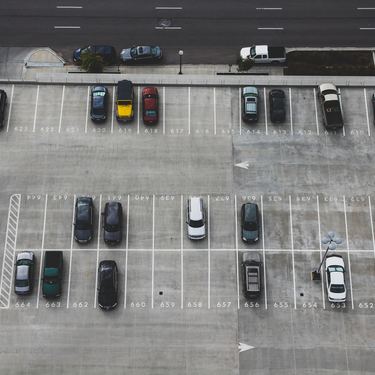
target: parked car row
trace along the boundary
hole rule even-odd
[[[163,56],[161,48],[158,46],[132,46],[132,47],[123,49],[119,55],[120,60],[124,63],[134,63],[141,62],[160,61]],[[81,64],[82,60],[82,55],[88,53],[98,55],[102,57],[103,61],[106,65],[115,65],[118,60],[118,56],[114,47],[109,45],[91,45],[76,49],[73,53],[73,62],[77,64]]]
[[[52,299],[60,297],[62,293],[63,259],[63,255],[62,251],[46,251],[44,254],[44,260],[42,274],[42,296],[48,299]],[[113,309],[117,305],[118,283],[118,272],[116,263],[112,260],[104,260],[99,263],[98,272],[98,304],[102,309],[107,310]],[[18,253],[16,263],[14,290],[16,294],[22,296],[31,294],[34,286],[35,258],[33,252],[26,252]]]

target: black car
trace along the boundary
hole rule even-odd
[[[103,222],[104,234],[103,238],[105,243],[112,245],[120,243],[122,239],[122,233],[123,217],[122,204],[119,202],[112,201],[105,204],[104,212],[102,213],[103,217]]]
[[[81,63],[81,58],[82,54],[86,53],[90,53],[101,56],[105,65],[112,65],[116,64],[117,60],[116,52],[114,47],[113,46],[105,45],[91,45],[76,49],[73,53],[73,59],[74,63],[79,64]]]
[[[248,252],[243,254],[243,264],[242,262],[243,270],[244,296],[248,299],[254,299],[259,297],[261,293],[261,258],[259,253]]]
[[[104,260],[100,262],[98,270],[98,301],[99,307],[105,310],[110,310],[116,307],[118,303],[118,270],[115,261],[111,260]]]
[[[77,242],[82,243],[87,243],[92,239],[93,235],[93,201],[91,197],[78,197],[75,204],[75,210],[74,233],[74,237]]]
[[[92,121],[97,122],[104,121],[107,119],[108,105],[108,91],[106,87],[100,86],[96,86],[91,89],[91,105],[90,116]]]
[[[5,119],[5,112],[7,100],[7,95],[5,91],[0,89],[0,127],[1,129],[4,125]]]
[[[375,126],[375,93],[373,93],[371,99],[373,111],[373,122]]]
[[[120,54],[120,59],[125,63],[136,62],[140,61],[144,62],[149,61],[159,61],[162,57],[162,49],[158,46],[134,46],[134,47],[123,49]]]
[[[269,92],[269,96],[270,110],[271,121],[275,123],[281,123],[285,121],[286,117],[286,99],[284,91],[279,89],[274,89]]]
[[[254,203],[244,203],[241,208],[241,237],[244,242],[251,243],[256,243],[259,239],[260,231],[260,227],[259,212],[258,205]]]

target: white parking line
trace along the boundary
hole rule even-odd
[[[35,131],[36,126],[37,110],[38,106],[39,94],[40,87],[38,84],[37,89],[35,105],[34,115],[33,126],[33,134]]]
[[[373,222],[372,209],[371,198],[369,195],[368,197],[369,210],[370,220],[371,228],[372,240],[373,246],[374,256],[375,258],[375,244],[374,229]]]
[[[241,87],[239,87],[239,134],[242,135],[242,123],[241,108],[242,108],[241,105]]]
[[[189,86],[188,88],[188,132],[189,136],[191,132],[191,91]]]
[[[266,268],[266,262],[265,245],[264,228],[264,224],[263,195],[261,195],[261,222],[262,228],[261,226],[262,238],[262,243],[263,263],[263,275],[264,291],[265,305],[265,309],[268,309],[267,289],[267,285]]]
[[[343,108],[342,106],[341,91],[339,87],[338,89],[339,99],[341,110],[342,114],[343,113],[342,108]],[[342,127],[342,133],[344,137],[346,135],[345,126]]]
[[[127,198],[127,205],[126,224],[126,240],[125,259],[125,275],[124,280],[125,278],[124,295],[124,309],[126,309],[127,305],[127,290],[128,272],[128,256],[129,250],[128,246],[129,240],[129,219],[130,219],[129,215],[130,209],[129,210],[130,200],[130,196],[128,193]]]
[[[207,219],[207,240],[208,246],[207,250],[208,256],[208,309],[210,309],[211,299],[210,300],[211,288],[211,257],[210,246],[211,248],[210,239],[210,195],[208,195],[207,198],[207,214],[208,212]]]
[[[315,109],[315,113],[316,125],[317,135],[319,135],[319,125],[318,116],[317,101],[316,90],[314,87],[313,89],[314,105]]]
[[[72,211],[71,230],[70,252],[69,257],[69,271],[68,282],[67,301],[67,308],[69,308],[70,304],[70,300],[71,280],[71,275],[72,263],[73,251],[74,231],[74,220],[75,210],[76,194],[74,194]]]
[[[268,10],[266,11],[271,10],[281,10],[284,8],[276,7],[267,7],[263,8],[261,7],[257,7],[256,10]]]
[[[60,113],[59,120],[58,133],[62,132],[61,131],[62,122],[63,108],[64,103],[65,89],[65,85],[63,85],[63,87],[61,99]]]
[[[152,204],[152,272],[151,301],[151,307],[153,310],[154,306],[154,279],[155,259],[155,195],[153,195]]]
[[[12,88],[11,92],[9,108],[7,124],[6,132],[10,131],[9,130],[11,114],[13,101],[14,89],[14,84],[12,84]]]
[[[156,26],[155,29],[158,30],[180,30],[183,28],[180,26]]]
[[[78,26],[54,26],[54,29],[79,29],[82,27]]]
[[[90,89],[89,85],[87,88],[87,95],[86,108],[86,112],[85,129],[85,133],[87,133],[88,125],[89,108]]]
[[[184,9],[181,7],[177,7],[179,6],[175,7],[161,6],[159,7],[155,7],[155,10],[180,10]]]
[[[289,201],[290,221],[290,225],[291,245],[292,263],[293,279],[293,283],[294,303],[294,309],[296,309],[296,289],[295,272],[295,268],[294,249],[293,228],[292,208],[291,201],[291,197],[289,194]]]
[[[165,107],[166,109],[165,96],[165,86],[163,86],[163,91],[162,89],[163,95],[163,135],[165,135],[165,130],[166,120]]]
[[[261,30],[284,30],[284,28],[282,27],[259,27],[256,29]]]
[[[236,261],[236,275],[237,299],[237,305],[238,309],[240,309],[240,305],[239,288],[239,258],[238,239],[238,217],[237,200],[237,196],[235,193],[234,200],[234,205],[235,225],[235,241]]]
[[[56,6],[57,9],[81,9],[84,7],[80,6]]]
[[[96,276],[95,281],[95,292],[94,307],[95,309],[97,305],[97,301],[98,275],[99,259],[100,247],[100,243],[101,223],[101,218],[102,214],[101,210],[102,204],[102,194],[100,194],[99,201],[98,223],[97,237],[96,266],[95,272]]]
[[[213,98],[214,104],[213,102],[214,110],[213,112],[214,116],[214,135],[218,134],[217,133],[216,124],[217,121],[216,116],[216,88],[213,88]]]
[[[292,102],[292,97],[291,88],[289,88],[289,99],[290,115],[290,127],[291,135],[293,135],[294,134],[293,129],[293,119]]]
[[[140,86],[138,86],[137,93],[138,97],[137,98],[137,134],[141,133],[140,132]]]
[[[265,119],[265,123],[266,135],[268,135],[268,123],[267,104],[266,89],[265,86],[263,91],[264,95],[264,103]]]
[[[183,300],[184,288],[184,268],[183,261],[184,257],[183,248],[183,241],[184,229],[183,231],[184,225],[183,204],[183,195],[181,195],[180,204],[181,221],[180,226],[180,259],[181,279],[181,309],[183,309],[184,304]]]
[[[353,290],[352,282],[351,267],[350,256],[349,237],[348,232],[347,217],[346,204],[346,200],[345,195],[343,195],[344,215],[345,223],[346,241],[347,247],[348,263],[349,275],[350,283],[350,287],[351,301],[352,309],[354,309]]]
[[[36,306],[37,310],[39,308],[39,304],[40,294],[42,276],[43,268],[43,258],[44,252],[45,232],[46,220],[47,208],[48,198],[48,194],[46,194],[45,197],[44,213],[43,218],[43,227],[41,245],[40,265],[39,270],[38,290],[37,293],[37,302]]]
[[[318,221],[318,225],[319,245],[319,253],[320,263],[322,260],[322,249],[321,244],[322,246],[321,237],[321,229],[320,212],[320,208],[319,197],[317,194],[316,198],[317,210]],[[322,272],[321,275],[321,285],[322,293],[323,309],[325,309],[325,301],[324,282],[324,272]]]
[[[112,104],[111,121],[111,133],[113,133],[114,129],[114,115],[115,99],[115,86],[113,86],[112,95]]]
[[[366,117],[368,129],[368,136],[371,136],[370,127],[369,115],[368,110],[367,97],[366,88],[362,89],[364,90],[365,109],[366,109]]]

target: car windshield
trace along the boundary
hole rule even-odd
[[[257,226],[255,222],[245,222],[244,225],[244,229],[248,231],[253,231],[257,230]]]
[[[137,57],[138,53],[137,54],[137,49],[138,48],[134,47],[130,49],[130,55],[133,57]]]
[[[15,283],[16,287],[27,287],[29,284],[27,279],[17,279]]]
[[[255,51],[255,47],[251,47],[250,50],[250,55],[252,58],[255,57],[256,53]]]
[[[146,110],[145,113],[146,116],[151,117],[156,117],[157,115],[156,111],[154,110]]]
[[[332,284],[330,290],[332,291],[330,292],[337,293],[341,293],[345,292],[345,288],[344,285],[340,284]]]
[[[130,105],[133,103],[129,100],[119,100],[118,103],[120,105]]]
[[[328,269],[331,272],[342,272],[343,274],[344,270],[343,267],[339,266],[329,266]]]
[[[190,220],[189,225],[194,228],[199,228],[203,226],[204,225],[203,220]]]

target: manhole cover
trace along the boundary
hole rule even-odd
[[[167,18],[162,18],[164,19],[158,19],[158,26],[165,27],[167,27],[171,26],[172,22],[172,20]]]

